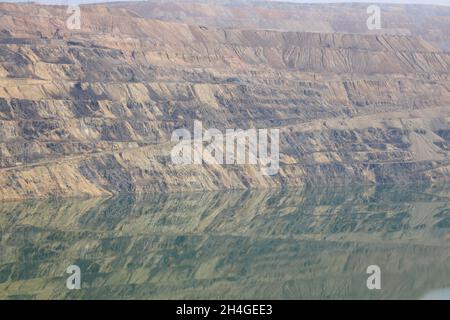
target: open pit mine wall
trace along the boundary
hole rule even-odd
[[[145,19],[126,9],[97,6],[82,7],[81,30],[68,30],[66,7],[0,4],[0,187],[0,200],[8,200],[43,197],[97,196],[130,193],[258,188],[270,188],[284,186],[407,183],[445,181],[450,179],[450,55],[429,41],[413,36],[396,35],[289,32],[217,28]],[[204,128],[231,129],[280,129],[280,170],[276,176],[264,176],[259,168],[251,165],[174,165],[170,159],[172,131],[179,128],[193,130],[194,120],[202,121]]]

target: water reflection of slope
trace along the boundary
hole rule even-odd
[[[419,297],[429,290],[449,286],[447,276],[450,269],[450,244],[448,232],[450,215],[450,189],[425,187],[384,187],[357,189],[309,189],[290,191],[217,193],[162,195],[157,197],[78,200],[10,203],[1,205],[0,297],[81,298],[361,298]],[[71,293],[65,287],[65,267],[77,263],[83,271],[83,290]],[[369,264],[378,264],[383,270],[383,291],[370,293],[365,286],[366,269]]]

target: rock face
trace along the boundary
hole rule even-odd
[[[145,19],[126,9],[100,6],[81,7],[81,30],[68,30],[65,25],[68,17],[65,7],[28,5],[0,4],[0,200],[61,196],[89,196],[183,190],[210,190],[248,188],[268,188],[280,186],[366,184],[447,180],[450,176],[450,55],[435,45],[415,36],[292,32],[217,28]],[[264,176],[254,166],[242,165],[173,165],[170,158],[172,132],[178,128],[192,129],[194,120],[202,121],[205,128],[280,128],[281,167],[278,176]]]
[[[119,2],[109,4],[112,6],[131,10],[146,18],[182,22],[189,24],[211,26],[222,28],[267,29],[265,30],[322,32],[331,33],[373,33],[403,35],[411,35],[421,37],[443,49],[450,50],[450,7],[427,5],[378,4],[381,9],[381,30],[370,31],[366,25],[369,15],[367,11],[369,4],[348,3],[336,4],[301,4],[295,3],[240,0],[217,0],[213,1],[191,0],[152,0],[136,2]]]

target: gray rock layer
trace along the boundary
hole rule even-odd
[[[81,30],[67,30],[66,25],[66,7],[0,4],[3,15],[0,21],[0,200],[61,196],[94,196],[129,193],[257,188],[270,188],[283,186],[400,183],[448,180],[450,176],[450,80],[450,55],[425,40],[413,36],[291,32],[216,28],[144,19],[125,9],[98,6],[82,7]],[[178,128],[193,130],[194,120],[202,121],[205,128],[231,129],[280,128],[280,172],[274,176],[263,176],[258,167],[247,165],[173,165],[170,158],[172,131]]]

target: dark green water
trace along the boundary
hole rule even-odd
[[[450,288],[450,187],[379,187],[354,189],[313,189],[261,192],[232,192],[163,195],[138,198],[129,196],[109,199],[32,201],[0,204],[0,299],[240,299],[419,299],[432,290]],[[81,290],[67,290],[66,285],[66,267],[77,264],[81,270]],[[366,269],[370,264],[381,267],[381,290],[368,290]]]

